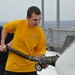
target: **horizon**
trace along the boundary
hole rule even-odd
[[[60,22],[63,21],[75,21],[75,20],[60,20]],[[43,22],[50,21],[51,22],[52,21],[57,22],[54,20],[47,20]],[[1,22],[11,22],[9,21],[0,21]],[[18,18],[17,20],[19,20]],[[12,19],[11,21],[13,21]]]

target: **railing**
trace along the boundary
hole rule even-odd
[[[68,35],[75,35],[75,30],[73,29],[55,29],[47,28],[49,29],[44,28],[43,30],[44,30],[46,37],[47,47],[51,47],[52,48],[53,46],[54,50],[59,51],[61,51],[66,38]]]

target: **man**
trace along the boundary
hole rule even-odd
[[[4,52],[6,51],[5,39],[8,33],[14,33],[14,37],[11,43],[11,47],[27,55],[31,56],[35,56],[40,57],[43,53],[45,56],[46,50],[46,41],[44,33],[42,30],[42,29],[39,25],[41,18],[41,13],[38,7],[34,6],[31,6],[27,11],[27,15],[26,20],[15,20],[11,22],[6,23],[3,28],[2,33],[1,45],[1,49],[0,50]],[[6,75],[37,75],[37,70],[36,72],[35,66],[36,62],[29,61],[28,59],[25,59],[11,52],[10,51],[8,57],[7,61],[5,71],[6,69],[5,74]],[[48,65],[43,65],[44,68],[48,67],[46,66]]]
[[[8,54],[8,51],[4,52],[0,52],[0,75],[4,75],[5,66]],[[13,37],[13,34],[8,34],[6,40],[5,39],[5,44],[9,43]],[[1,41],[1,36],[2,28],[4,27],[0,26],[0,39]]]

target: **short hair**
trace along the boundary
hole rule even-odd
[[[32,15],[34,12],[36,15],[40,15],[41,13],[40,9],[39,8],[35,6],[32,6],[28,8],[27,13],[27,15],[30,19]]]

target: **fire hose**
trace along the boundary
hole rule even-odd
[[[41,71],[43,69],[42,64],[46,64],[55,66],[55,63],[59,56],[58,55],[54,56],[47,56],[49,57],[44,56],[43,58],[41,57],[39,58],[34,56],[30,56],[22,53],[15,49],[11,48],[7,46],[6,47],[7,50],[17,54],[18,55],[22,57],[31,61],[34,61],[38,63],[35,65],[35,67],[37,71]]]

